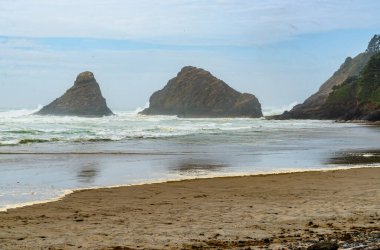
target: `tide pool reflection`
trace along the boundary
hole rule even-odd
[[[81,167],[77,175],[78,180],[83,183],[91,183],[95,182],[96,176],[97,176],[99,171],[99,167],[97,163],[90,163]]]
[[[356,151],[344,151],[336,153],[335,154],[334,156],[329,159],[327,163],[329,164],[338,165],[379,165],[380,163],[380,150],[360,150]]]
[[[222,170],[228,168],[228,164],[221,164],[204,160],[196,160],[193,159],[189,160],[178,162],[173,166],[168,169],[172,173],[178,174],[182,176],[202,176],[211,174],[213,172],[222,172]]]

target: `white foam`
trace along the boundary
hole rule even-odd
[[[91,119],[80,117],[62,116],[42,116],[30,115],[40,108],[33,110],[17,110],[0,112],[0,118],[2,118],[2,124],[0,136],[0,143],[4,145],[13,145],[22,140],[64,141],[106,140],[122,140],[126,138],[164,138],[191,135],[219,133],[225,131],[245,131],[250,132],[250,137],[257,135],[262,131],[266,133],[271,133],[282,132],[299,128],[308,129],[330,127],[330,126],[339,127],[354,126],[351,124],[338,124],[327,121],[320,122],[308,121],[285,121],[279,122],[260,119],[252,119],[242,118],[238,119],[224,118],[217,118],[213,119],[205,118],[194,118],[184,119],[173,116],[146,116],[137,114],[138,110],[127,112],[116,112],[117,116],[111,116]],[[16,133],[19,131],[24,131],[23,133]],[[24,133],[29,130],[32,133]]]
[[[20,109],[12,110],[0,111],[0,117],[3,118],[14,118],[21,117],[25,116],[30,115],[38,111],[42,108],[42,105],[38,105],[38,107],[34,109]]]
[[[284,111],[288,111],[292,109],[292,108],[298,104],[300,104],[296,101],[293,102],[287,105],[280,107],[265,107],[262,109],[263,111],[264,116],[269,116],[282,114]]]
[[[370,153],[366,154],[363,154],[363,157],[372,157],[376,155],[372,154],[368,154]]]
[[[0,145],[16,145],[18,144],[20,140],[15,139],[13,140],[2,140],[0,141]]]
[[[137,114],[145,109],[149,107],[150,103],[148,102],[142,107],[138,107],[131,113],[133,114]]]
[[[13,209],[22,207],[29,206],[51,202],[58,201],[62,199],[67,195],[72,193],[76,190],[64,190],[61,195],[58,196],[50,199],[35,201],[25,202],[13,204],[5,205],[4,207],[0,207],[0,212],[5,212],[9,210],[9,209]]]

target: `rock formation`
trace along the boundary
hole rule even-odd
[[[103,97],[99,86],[92,72],[87,71],[79,74],[76,79],[74,86],[67,90],[66,93],[49,104],[45,106],[39,111],[35,114],[40,115],[51,115],[74,116],[97,117],[113,115],[112,111],[107,107],[106,101]]]
[[[336,242],[317,242],[319,243],[315,243],[307,248],[307,250],[338,250],[339,246]]]
[[[262,116],[261,105],[258,100],[253,94],[241,93],[235,90],[219,79],[215,77],[210,73],[202,69],[190,66],[186,66],[172,79],[171,79],[163,89],[156,92],[150,97],[150,106],[141,112],[141,114],[150,115],[176,115],[182,117],[249,117],[256,118]]]
[[[360,54],[353,58],[348,57],[338,70],[323,84],[318,91],[307,99],[301,104],[294,107],[291,111],[287,111],[283,114],[274,118],[280,119],[327,119],[323,112],[321,110],[322,106],[326,103],[330,93],[338,86],[342,85],[345,81],[352,77],[358,76],[373,55],[380,51],[380,35],[375,35],[371,40],[366,51]]]

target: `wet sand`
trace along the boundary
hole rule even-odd
[[[77,191],[58,201],[9,210],[0,214],[0,249],[171,249],[254,249],[258,248],[273,249],[306,247],[320,241],[331,240],[337,241],[342,249],[368,244],[366,249],[379,249],[380,245],[380,168],[363,168],[358,169],[326,171],[239,177],[229,177],[193,180],[136,186]]]

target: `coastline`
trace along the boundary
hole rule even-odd
[[[380,244],[379,209],[380,211],[380,167],[372,168],[352,168],[344,170],[313,171],[233,177],[220,177],[167,182],[163,183],[83,190],[75,191],[58,201],[38,204],[0,212],[1,227],[0,234],[0,246],[5,249],[34,248],[73,249],[117,249],[118,246],[133,249],[151,248],[156,249],[222,248],[227,249],[243,247],[268,247],[272,249],[296,246],[305,247],[315,242],[331,239],[350,244],[360,244],[361,237],[370,238],[376,244]]]
[[[194,176],[211,177],[223,175],[239,175],[255,174],[261,171],[270,172],[282,169],[289,171],[328,167],[331,158],[345,157],[346,152],[361,153],[360,149],[366,154],[378,148],[379,134],[378,129],[363,125],[341,124],[323,121],[295,121],[273,122],[262,120],[232,119],[204,119],[197,121],[164,117],[144,118],[137,117],[129,112],[125,112],[114,118],[89,119],[73,117],[44,117],[24,116],[8,119],[4,136],[17,142],[28,141],[32,143],[10,146],[1,146],[1,158],[0,175],[1,191],[0,208],[28,205],[38,202],[57,199],[63,194],[73,190],[150,182],[193,178]],[[53,141],[38,143],[40,139]],[[367,157],[363,163],[367,164],[371,157]],[[15,123],[19,124],[18,129],[11,126]]]
[[[264,176],[268,175],[289,174],[297,173],[314,172],[324,172],[329,171],[344,170],[366,168],[380,168],[380,165],[367,165],[357,164],[359,165],[341,166],[328,166],[324,168],[320,168],[304,169],[301,168],[287,169],[276,171],[268,170],[270,171],[260,171],[252,173],[244,173],[246,172],[238,173],[220,173],[213,175],[208,174],[204,176],[186,177],[182,177],[165,179],[150,181],[145,181],[140,183],[126,184],[117,185],[99,186],[88,187],[73,189],[62,190],[62,194],[45,200],[40,200],[24,202],[16,204],[9,204],[4,207],[0,207],[0,213],[5,212],[11,209],[15,209],[47,203],[60,201],[66,197],[66,196],[76,192],[94,190],[107,188],[117,188],[148,185],[155,184],[164,184],[170,182],[176,182],[207,179],[224,178],[245,177]]]

